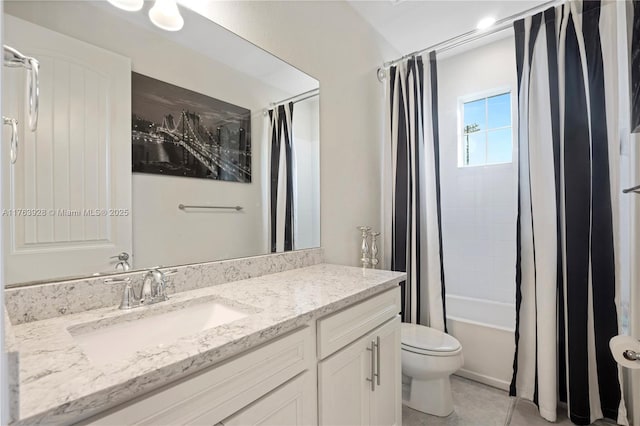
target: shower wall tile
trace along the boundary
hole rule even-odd
[[[515,266],[517,187],[517,167],[514,163],[474,167],[458,167],[458,124],[457,108],[460,97],[486,92],[498,88],[511,87],[512,99],[515,95],[516,82],[515,67],[509,65],[513,60],[513,44],[497,43],[491,52],[486,51],[487,58],[503,58],[504,66],[496,67],[496,60],[479,60],[479,51],[462,53],[439,61],[438,66],[440,137],[441,154],[440,158],[443,236],[443,251],[447,294],[508,303],[515,303]]]

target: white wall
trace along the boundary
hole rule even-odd
[[[302,249],[320,246],[320,181],[319,158],[320,154],[319,113],[319,97],[313,97],[295,104],[293,116],[293,130],[295,166],[294,189],[295,208],[294,223],[294,249]]]
[[[322,1],[291,2],[285,1],[245,1],[223,2],[195,0],[182,0],[195,10],[304,71],[320,81],[320,118],[321,240],[327,262],[358,265],[360,240],[355,226],[366,224],[381,229],[380,196],[383,129],[383,86],[377,81],[375,71],[383,60],[395,57],[399,54],[380,40],[378,34],[344,2]]]
[[[4,276],[4,260],[0,264],[0,304],[3,308],[3,315],[0,316],[0,424],[8,424],[9,418],[8,407],[9,409],[9,399],[7,359],[5,351],[4,296],[5,277]],[[0,154],[0,189],[2,186],[3,167],[7,167],[8,163],[7,158]],[[2,45],[4,28],[2,19],[0,22],[0,43]],[[0,259],[4,259],[3,244],[0,244]],[[3,226],[0,226],[0,241],[3,241]],[[1,92],[2,71],[0,69],[0,94]],[[3,12],[3,4],[0,2],[0,16]],[[2,144],[6,143],[6,139],[2,136]],[[8,206],[0,206],[5,209]],[[0,150],[0,153],[7,151]]]
[[[513,35],[503,39],[440,59],[438,64],[440,144],[441,150],[443,249],[447,292],[451,294],[508,303],[515,303],[515,268],[517,189],[517,167],[515,163],[475,167],[458,167],[458,100],[462,97],[505,87],[511,87],[512,103],[512,123],[516,125],[516,71],[514,42]],[[516,158],[515,133],[514,128],[514,158]]]
[[[267,167],[266,158],[259,155],[266,141],[261,137],[264,124],[263,110],[269,103],[289,95],[239,73],[223,64],[211,60],[190,50],[159,46],[153,48],[159,51],[172,51],[172,62],[184,64],[199,64],[189,67],[188,73],[180,66],[167,66],[166,59],[159,55],[148,55],[148,44],[129,43],[125,51],[132,59],[133,71],[235,104],[251,110],[252,183],[242,183],[134,173],[132,183],[134,222],[133,230],[134,268],[158,265],[171,265],[250,256],[266,253],[267,230],[263,226],[262,170]],[[184,212],[176,208],[179,203],[200,205],[243,206],[242,212],[206,210]]]

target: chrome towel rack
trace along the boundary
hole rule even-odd
[[[183,211],[187,209],[213,209],[234,210],[239,211],[243,210],[243,207],[239,206],[220,206],[198,205],[191,205],[179,204],[177,209],[183,210]]]
[[[11,126],[10,152],[10,160],[11,164],[15,164],[17,158],[18,142],[18,122],[15,118],[11,118],[3,116],[3,124]]]
[[[33,132],[37,131],[39,108],[39,63],[37,59],[24,55],[17,50],[4,44],[3,49],[3,62],[4,66],[15,68],[24,68],[28,70],[27,79],[28,107],[28,121],[30,130]],[[3,125],[7,125],[11,127],[10,149],[10,163],[14,165],[17,159],[18,147],[18,122],[15,118],[3,116]]]
[[[4,44],[3,49],[3,62],[5,66],[14,68],[19,67],[29,70],[27,81],[28,100],[29,110],[29,127],[31,131],[37,130],[39,107],[39,61],[35,58],[24,55],[17,50]]]

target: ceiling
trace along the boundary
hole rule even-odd
[[[42,1],[4,0],[4,12],[99,46],[101,38],[96,34],[118,28],[123,32],[130,28],[139,29],[135,33],[151,45],[161,40],[185,49],[189,49],[214,61],[259,81],[272,88],[279,98],[296,95],[319,87],[320,82],[266,51],[258,47],[190,9],[204,2],[200,0],[181,0],[181,12],[186,23],[182,30],[175,32],[164,31],[152,24],[147,15],[148,10],[153,4],[146,2],[143,10],[135,13],[126,12],[111,5],[105,1],[56,1],[46,0]],[[87,32],[87,26],[83,25],[89,15],[91,19],[91,37]]]
[[[198,51],[243,73],[281,90],[290,96],[295,95],[319,88],[319,82],[315,79],[277,57],[223,27],[208,19],[207,15],[211,16],[213,12],[209,11],[207,2],[200,0],[179,0],[185,20],[185,27],[177,33],[160,32],[187,47],[193,46],[195,41]],[[203,34],[207,34],[207,38],[216,42],[199,43]],[[148,26],[149,20],[145,19]]]
[[[354,10],[361,16],[393,47],[402,55],[419,50],[475,29],[479,20],[485,17],[490,16],[498,20],[508,17],[545,3],[545,0],[508,0],[496,1],[474,0],[458,1],[430,0],[426,1],[392,0],[365,1],[361,0],[346,0]]]

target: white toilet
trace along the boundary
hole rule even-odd
[[[401,333],[402,351],[401,351],[403,382],[403,403],[413,409],[429,414],[439,416],[448,416],[454,410],[449,376],[463,366],[462,346],[454,337],[440,331],[421,325],[403,323]]]

